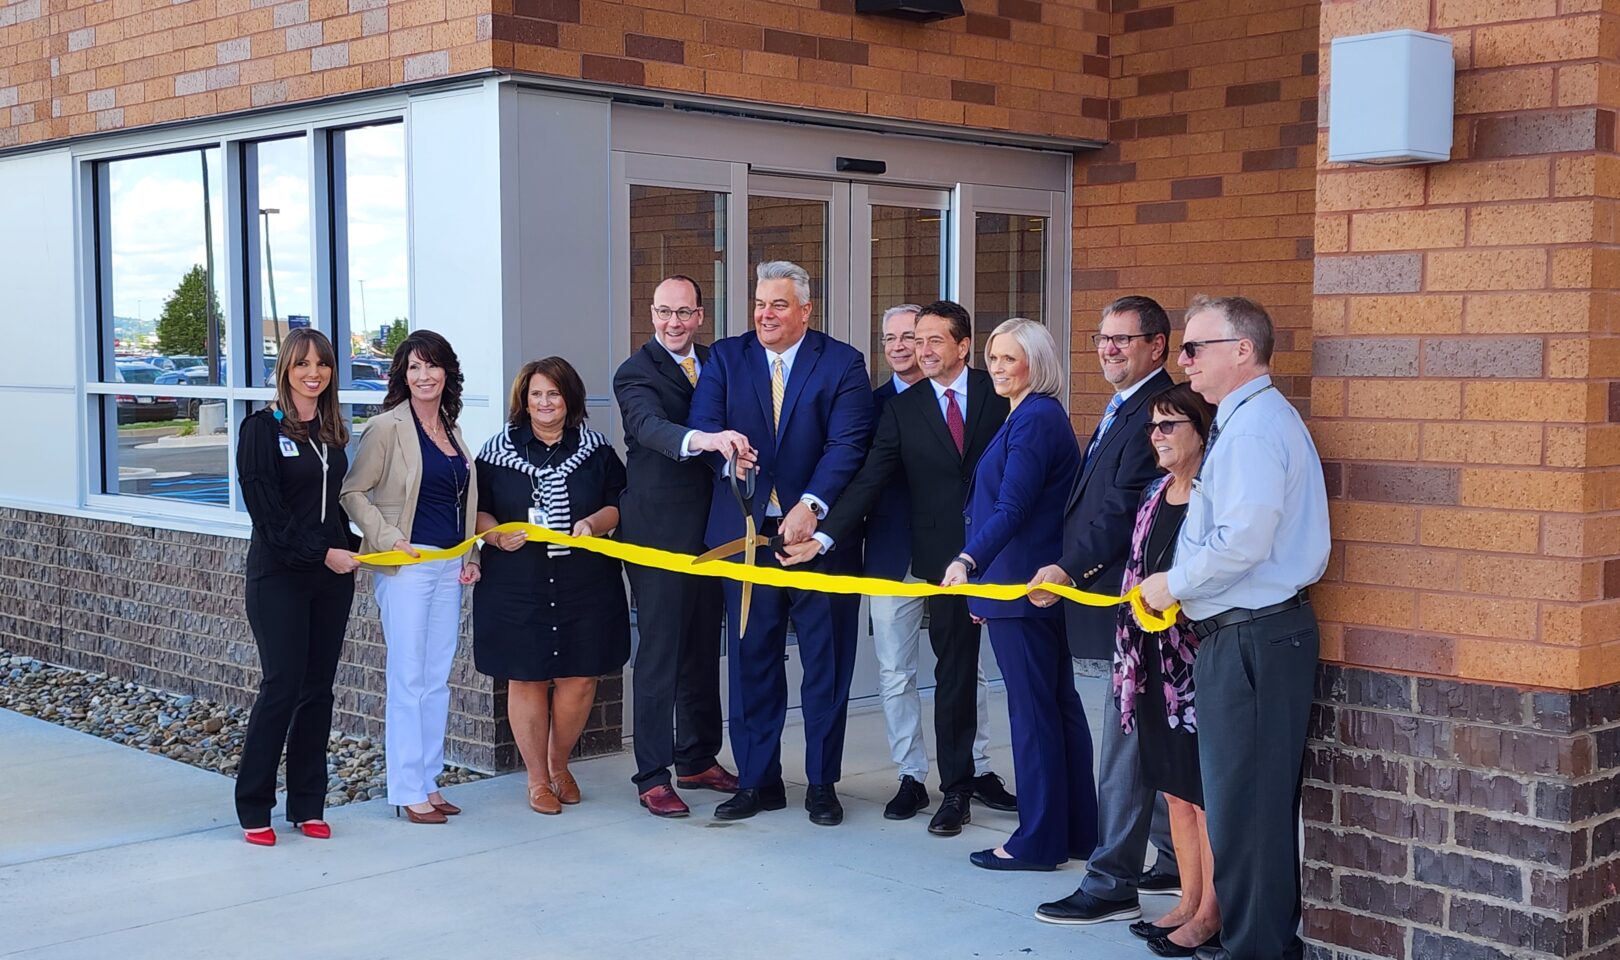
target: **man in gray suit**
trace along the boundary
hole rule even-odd
[[[1161,473],[1143,426],[1152,414],[1151,398],[1174,384],[1163,368],[1168,355],[1170,322],[1163,308],[1149,297],[1126,296],[1106,306],[1093,341],[1104,378],[1116,390],[1086,447],[1086,455],[1069,498],[1064,523],[1064,552],[1058,563],[1039,569],[1029,586],[1052,582],[1108,594],[1118,594],[1141,491]],[[1137,919],[1141,914],[1138,893],[1180,893],[1164,801],[1157,798],[1142,776],[1136,736],[1122,733],[1118,707],[1110,694],[1104,705],[1098,780],[1099,840],[1080,888],[1067,898],[1041,905],[1035,913],[1040,920],[1065,925]],[[1071,653],[1078,660],[1106,659],[1113,656],[1116,610],[1068,604],[1065,609]],[[1142,874],[1149,835],[1160,852],[1155,870]],[[1043,607],[1057,601],[1052,593],[1036,593],[1030,599]]]

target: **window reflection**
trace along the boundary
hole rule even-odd
[[[882,315],[888,308],[905,303],[924,305],[944,297],[944,278],[943,213],[936,209],[878,206],[870,207],[872,225],[871,252],[870,357],[873,385],[880,385],[891,376],[882,345]]]
[[[974,356],[981,359],[990,334],[1004,320],[1018,316],[1046,323],[1045,309],[1047,217],[980,212],[975,221],[976,241],[974,303],[975,348]]]
[[[664,278],[677,274],[692,277],[702,286],[705,323],[696,336],[699,343],[711,343],[725,327],[725,233],[726,199],[724,194],[640,185],[631,185],[629,214],[631,255],[630,268],[631,350],[639,350],[654,334],[649,310],[655,289]]]
[[[828,205],[825,201],[752,195],[748,199],[748,240],[749,288],[746,294],[751,316],[754,269],[762,262],[782,260],[792,261],[805,269],[809,276],[810,295],[814,305],[811,317],[811,328],[827,330],[825,283],[826,276]]]
[[[263,362],[262,383],[270,386],[274,362],[280,343],[290,329],[311,325],[313,300],[312,291],[309,163],[308,144],[304,136],[254,144],[257,209],[251,212],[258,237],[259,283],[257,294]]]
[[[387,359],[410,330],[407,195],[404,125],[392,123],[343,130],[332,135],[338,193],[332,216],[342,225],[345,248],[340,254],[346,282],[340,282],[339,294],[346,296],[351,354],[362,366],[352,371],[355,384],[387,377]]]

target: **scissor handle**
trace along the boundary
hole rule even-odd
[[[733,452],[728,459],[729,467],[729,475],[728,479],[734,496],[746,514],[749,504],[755,495],[757,479],[757,470],[751,468],[747,470],[746,479],[740,479],[741,470],[739,465],[737,452]]]

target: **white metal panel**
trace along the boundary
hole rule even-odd
[[[445,336],[455,348],[465,378],[461,427],[469,443],[478,446],[501,424],[508,376],[501,335],[503,296],[498,89],[492,85],[412,98],[407,116],[407,170],[409,198],[412,329],[431,329]]]
[[[81,456],[79,402],[80,337],[76,319],[74,228],[74,169],[70,152],[63,150],[0,159],[0,280],[0,337],[7,346],[0,354],[0,448],[8,451],[6,469],[0,469],[0,501],[51,506],[77,505]]]

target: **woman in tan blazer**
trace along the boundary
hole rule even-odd
[[[342,487],[341,504],[363,533],[362,552],[400,550],[415,556],[419,548],[448,548],[473,535],[478,502],[474,460],[455,422],[461,410],[462,374],[454,351],[442,336],[426,330],[413,332],[395,351],[382,413],[366,422],[354,462]],[[388,799],[415,823],[441,823],[461,810],[443,799],[436,781],[442,771],[449,701],[448,678],[458,641],[463,587],[480,579],[477,549],[460,560],[431,560],[401,567],[370,567],[379,576],[372,580],[387,648],[386,671],[385,741]]]

